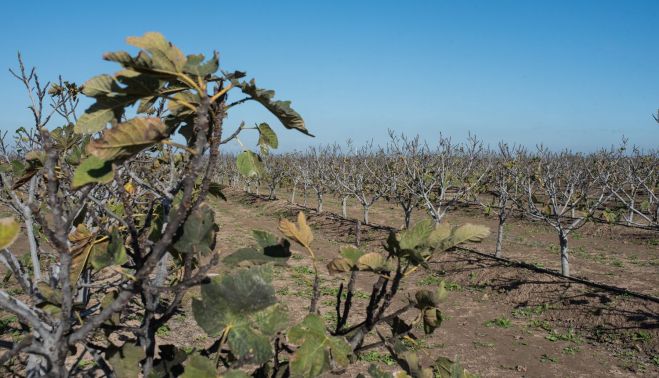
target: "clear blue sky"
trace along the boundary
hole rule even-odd
[[[282,150],[299,149],[310,143],[342,142],[349,137],[359,143],[372,138],[377,143],[387,142],[386,129],[421,135],[432,142],[442,132],[461,140],[471,131],[492,145],[501,140],[533,146],[539,142],[556,149],[565,147],[587,151],[617,143],[623,134],[642,148],[659,147],[659,127],[650,116],[659,106],[659,1],[324,1],[130,1],[16,1],[3,3],[3,21],[0,25],[0,86],[0,129],[11,130],[30,122],[25,93],[5,69],[15,66],[15,52],[20,50],[28,64],[37,66],[42,79],[54,80],[61,73],[66,79],[82,83],[96,74],[116,72],[116,65],[100,60],[103,52],[129,48],[124,37],[158,30],[187,53],[220,51],[223,68],[245,70],[262,87],[276,89],[278,98],[291,100],[317,138],[312,139],[278,128]],[[275,120],[253,103],[230,115],[229,125]]]

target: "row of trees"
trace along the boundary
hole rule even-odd
[[[485,147],[482,142],[472,135],[463,143],[456,143],[443,135],[433,145],[420,139],[390,132],[389,141],[384,147],[374,147],[371,143],[357,148],[349,142],[345,148],[337,145],[310,148],[306,151],[265,157],[262,171],[249,175],[243,175],[230,157],[226,156],[220,180],[228,185],[256,191],[262,186],[268,187],[269,198],[275,198],[278,189],[284,188],[290,191],[290,202],[297,202],[301,190],[305,206],[309,192],[316,198],[317,212],[322,212],[326,195],[333,195],[341,200],[343,217],[347,215],[347,203],[352,199],[361,205],[364,222],[369,223],[369,211],[377,201],[387,201],[400,207],[403,218],[402,228],[409,228],[414,209],[423,209],[438,225],[455,207],[467,205],[482,207],[485,213],[498,216],[498,227],[495,255],[501,257],[504,224],[513,213],[544,222],[556,231],[560,245],[562,273],[569,276],[568,235],[589,221],[624,224],[628,226],[659,229],[659,156],[656,151],[644,152],[636,148],[628,148],[626,139],[619,147],[587,154],[566,151],[554,152],[542,146],[532,151],[522,147],[501,143],[494,149]]]
[[[316,377],[327,371],[345,369],[358,354],[372,348],[396,345],[390,350],[404,370],[397,377],[471,376],[457,364],[442,357],[431,366],[423,365],[415,351],[401,343],[422,326],[424,334],[430,334],[443,322],[439,304],[447,294],[443,286],[421,290],[407,289],[403,278],[428,265],[436,254],[465,241],[480,241],[490,232],[483,226],[436,227],[430,222],[420,222],[410,230],[391,234],[384,251],[362,251],[356,246],[344,246],[326,268],[332,274],[347,274],[347,285],[339,284],[335,309],[337,321],[328,327],[320,313],[321,267],[314,251],[313,233],[301,212],[295,223],[282,219],[278,227],[283,238],[261,229],[242,239],[244,247],[221,258],[216,251],[216,237],[220,230],[208,197],[225,198],[214,176],[229,164],[219,154],[224,145],[248,129],[259,133],[258,150],[263,157],[278,144],[277,136],[267,123],[247,128],[243,123],[230,133],[224,133],[226,112],[247,101],[258,102],[279,119],[284,127],[308,134],[303,118],[285,101],[273,100],[274,92],[241,80],[245,73],[219,71],[219,56],[186,55],[157,32],[127,39],[139,51],[135,56],[123,51],[107,53],[103,57],[122,66],[118,73],[95,76],[80,86],[61,80],[53,84],[42,84],[34,69],[26,68],[19,56],[19,69],[11,71],[26,89],[34,126],[0,138],[0,260],[7,273],[0,292],[0,309],[15,316],[13,340],[0,340],[2,374],[36,377],[104,376],[109,377]],[[294,241],[310,257],[314,280],[308,313],[302,321],[293,323],[286,304],[278,301],[272,284],[273,264],[285,267]],[[193,287],[201,287],[191,304],[194,320],[213,342],[209,345],[195,345],[192,350],[159,341],[157,332],[186,311],[185,300]],[[249,181],[264,174],[258,152],[246,150],[231,161]],[[354,297],[356,277],[374,281],[365,311],[352,311],[362,299]],[[267,160],[273,191],[285,176],[274,173],[287,165],[280,159]],[[77,110],[81,93],[95,101],[84,113]],[[314,158],[299,164],[323,164],[326,152],[320,150]],[[369,372],[373,377],[394,376],[371,365]],[[317,181],[316,172],[306,171],[305,182]],[[401,308],[396,295],[409,297]],[[382,341],[367,344],[376,332]],[[229,93],[241,96],[229,102]]]

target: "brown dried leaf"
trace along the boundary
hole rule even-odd
[[[347,272],[352,270],[354,266],[345,258],[340,257],[334,259],[328,263],[327,267],[330,274],[333,274]]]
[[[313,234],[311,230],[306,221],[306,218],[303,212],[298,212],[297,225],[295,223],[291,222],[286,219],[282,219],[279,224],[279,230],[287,237],[292,239],[300,244],[304,247],[308,248],[313,240]]]

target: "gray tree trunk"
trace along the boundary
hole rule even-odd
[[[562,230],[559,234],[560,247],[561,261],[561,274],[569,278],[570,274],[570,270],[568,258],[569,257],[568,244],[568,239],[566,234]]]
[[[369,224],[369,212],[370,206],[363,206],[363,220],[364,224]]]
[[[630,225],[633,223],[634,217],[634,211],[632,210],[635,206],[633,199],[630,203],[630,209],[629,213],[628,220],[627,224]]]
[[[30,248],[31,260],[33,267],[33,271],[34,279],[35,283],[42,280],[42,276],[40,262],[38,254],[38,248],[34,232],[32,211],[29,207],[25,206],[25,223],[27,236]]]
[[[342,199],[342,216],[345,218],[347,218],[347,204],[348,196],[344,196]]]
[[[505,218],[504,220],[500,220],[498,227],[496,243],[495,252],[495,257],[501,257],[502,244],[504,229]]]
[[[317,213],[322,213],[323,209],[323,195],[320,193],[318,193],[317,196]]]

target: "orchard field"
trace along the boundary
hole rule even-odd
[[[623,139],[618,146],[582,153],[508,145],[486,146],[475,136],[459,142],[442,135],[428,141],[392,129],[384,145],[319,145],[295,153],[277,153],[279,140],[294,132],[313,134],[289,101],[276,100],[274,91],[261,88],[243,72],[219,70],[219,55],[186,55],[157,32],[126,39],[135,51],[106,53],[103,58],[120,66],[118,72],[96,76],[79,85],[62,79],[46,84],[20,58],[12,73],[25,87],[35,125],[1,135],[0,256],[3,278],[0,293],[0,345],[3,376],[176,377],[442,377],[509,376],[518,377],[658,376],[659,370],[659,153],[636,148]],[[248,101],[262,105],[282,124],[227,125],[226,114]],[[245,147],[238,137],[245,133],[257,133],[258,145]],[[224,152],[228,143],[238,143],[244,150],[236,155]],[[89,108],[78,109],[82,97],[92,100]]]

